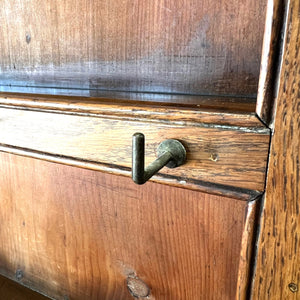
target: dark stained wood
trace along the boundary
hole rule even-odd
[[[189,188],[202,187],[206,191],[210,185],[210,191],[216,193],[220,190],[228,189],[240,189],[241,194],[250,193],[250,198],[264,189],[266,164],[269,146],[269,131],[254,115],[223,113],[168,108],[118,105],[91,103],[62,102],[50,100],[45,101],[34,99],[25,99],[3,98],[0,103],[4,104],[6,108],[0,108],[0,136],[1,150],[19,154],[31,155],[40,158],[42,154],[47,154],[46,159],[111,172],[117,174],[130,175],[131,168],[132,136],[135,132],[141,132],[145,134],[146,140],[146,165],[156,159],[156,150],[160,142],[169,138],[181,140],[187,149],[187,162],[178,168],[174,169],[163,168],[160,172],[160,182]]]
[[[264,38],[262,53],[260,76],[259,81],[256,112],[265,123],[272,126],[273,120],[273,110],[275,107],[275,102],[277,90],[277,82],[276,73],[278,70],[279,65],[281,61],[280,52],[281,52],[280,45],[282,44],[280,39],[283,26],[287,3],[287,0],[268,0],[266,19]]]
[[[49,300],[49,298],[44,296],[25,287],[15,282],[4,277],[0,276],[0,299],[3,300]]]
[[[1,85],[62,88],[76,88],[80,96],[84,88],[92,95],[102,89],[153,92],[244,96],[255,98],[257,90],[265,14],[266,1],[238,0],[215,1],[211,0],[180,0],[166,1],[154,0],[140,1],[128,0],[124,1],[114,0],[79,0],[75,1],[63,0],[28,1],[4,0],[0,4],[0,53]]]
[[[300,188],[300,167],[299,163],[300,151],[300,28],[300,4],[298,0],[290,0],[289,4],[282,67],[280,75],[280,83],[277,104],[274,133],[271,145],[269,168],[265,199],[260,228],[260,234],[258,244],[257,264],[252,299],[300,299],[300,252],[299,248],[300,228],[300,214],[299,210]]]
[[[1,226],[0,237],[0,273],[13,278],[17,269],[23,272],[22,283],[58,299],[96,299],[119,300],[133,299],[126,286],[129,278],[131,286],[137,284],[146,284],[150,289],[149,299],[215,299],[230,300],[235,298],[237,286],[241,251],[245,253],[245,232],[249,230],[249,218],[253,205],[248,208],[248,202],[148,182],[145,186],[137,186],[129,178],[92,171],[4,153],[0,153],[0,169],[4,176],[0,182],[0,205],[6,209],[0,209],[0,223],[6,226]]]

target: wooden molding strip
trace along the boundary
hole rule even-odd
[[[34,95],[22,94],[0,93],[0,107],[14,107],[61,113],[94,116],[104,116],[137,119],[144,118],[151,122],[164,122],[182,125],[189,123],[213,124],[235,126],[260,129],[266,132],[268,131],[258,118],[254,112],[245,111],[241,110],[237,111],[233,110],[228,111],[222,108],[235,100],[226,101],[210,97],[201,100],[205,105],[182,106],[154,103],[143,104],[136,101],[124,101],[123,99],[107,98],[88,98],[71,96]]]
[[[261,62],[260,74],[258,90],[257,103],[256,111],[258,115],[266,124],[270,125],[273,121],[273,113],[276,95],[276,74],[278,66],[280,62],[279,56],[280,56],[280,34],[283,26],[287,0],[268,0],[264,37]]]
[[[53,101],[41,98],[33,99],[7,98],[0,98],[0,115],[1,125],[0,138],[1,150],[35,157],[118,174],[130,175],[131,163],[131,137],[136,132],[143,132],[146,137],[146,165],[156,158],[156,149],[159,143],[165,139],[172,138],[181,140],[187,149],[187,163],[176,169],[163,168],[155,180],[161,182],[188,188],[199,188],[217,194],[226,189],[232,190],[236,193],[256,195],[264,189],[264,182],[269,143],[269,130],[262,125],[254,116],[245,114],[236,115],[205,111],[200,112],[188,109],[172,109],[168,108],[118,104],[73,102],[68,100]]]
[[[241,243],[241,248],[239,268],[236,295],[236,300],[242,300],[247,299],[249,293],[252,271],[253,256],[255,233],[256,222],[261,201],[261,197],[259,197],[253,201],[249,202],[247,207],[246,218]]]
[[[142,92],[127,92],[104,90],[96,90],[98,91],[79,89],[67,89],[53,88],[18,86],[20,87],[10,86],[1,86],[1,94],[3,97],[14,98],[16,94],[21,94],[24,99],[29,98],[38,98],[38,94],[45,98],[50,99],[55,102],[58,100],[67,99],[75,98],[77,102],[108,102],[108,103],[115,102],[126,104],[132,104],[136,105],[138,103],[151,106],[156,105],[184,107],[193,107],[199,109],[212,109],[229,112],[242,113],[254,113],[256,106],[256,97],[248,97],[226,96],[175,94],[169,94]]]

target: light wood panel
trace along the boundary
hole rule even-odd
[[[239,189],[242,194],[249,194],[252,198],[264,189],[266,164],[269,145],[269,130],[253,115],[203,111],[199,112],[192,109],[184,109],[178,110],[169,108],[117,105],[95,103],[89,104],[54,100],[20,99],[5,98],[0,101],[8,108],[0,108],[1,128],[0,137],[1,149],[10,152],[14,152],[13,147],[17,149],[15,153],[21,154],[20,149],[25,149],[27,155],[47,154],[49,160],[71,163],[81,165],[78,161],[82,160],[81,166],[98,169],[125,175],[130,175],[132,150],[132,135],[136,132],[144,132],[146,139],[146,165],[155,160],[157,147],[164,139],[173,138],[182,141],[187,150],[187,162],[178,168],[174,169],[163,168],[160,172],[160,182],[194,188],[204,186],[206,191],[209,185],[211,191],[230,189]]]
[[[299,39],[300,35],[300,4],[298,0],[290,0],[288,12],[282,67],[280,74],[280,82],[275,120],[275,126],[271,146],[268,177],[258,245],[257,263],[252,299],[300,299],[300,253],[299,249],[300,223],[299,201],[300,197],[300,167],[299,163],[300,147],[300,47]]]
[[[1,172],[5,175],[0,182],[0,199],[1,203],[0,222],[5,225],[0,227],[0,272],[13,278],[17,269],[23,272],[21,283],[46,293],[57,299],[97,299],[118,300],[133,299],[127,288],[127,279],[133,278],[131,285],[140,280],[150,289],[149,299],[216,299],[229,300],[234,299],[237,287],[241,252],[245,254],[245,231],[249,230],[247,218],[252,215],[247,202],[153,183],[138,187],[128,178],[8,154],[0,153]]]
[[[151,0],[144,1],[130,0],[123,1],[113,0],[77,0],[76,2],[67,0],[23,0],[3,0],[0,4],[0,17],[1,21],[0,34],[0,51],[1,85],[11,87],[15,85],[66,88],[87,89],[94,97],[98,90],[108,89],[113,90],[141,91],[171,93],[227,95],[241,95],[256,98],[265,16],[266,1],[240,0],[217,1],[213,0],[175,0],[171,1]]]

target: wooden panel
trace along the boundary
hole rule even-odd
[[[22,283],[46,293],[57,299],[97,299],[118,300],[133,299],[126,286],[126,279],[131,278],[142,281],[150,290],[150,296],[146,299],[214,299],[231,300],[235,297],[241,248],[241,242],[245,237],[246,216],[250,215],[247,202],[148,182],[145,186],[137,186],[128,178],[2,153],[0,153],[0,169],[4,176],[0,182],[0,199],[1,203],[0,218],[1,225],[0,236],[0,272],[13,278],[17,269],[23,272]]]
[[[67,112],[65,102],[61,112],[56,104],[57,110],[51,113],[47,111],[34,111],[15,109],[0,108],[1,127],[0,136],[1,149],[5,150],[5,146],[10,146],[6,151],[13,151],[11,146],[53,155],[48,159],[64,162],[61,156],[75,159],[74,164],[79,165],[78,160],[84,160],[81,166],[113,172],[119,174],[130,175],[131,165],[131,145],[132,135],[136,132],[143,132],[146,137],[146,165],[155,159],[157,145],[165,139],[174,138],[182,141],[187,149],[187,163],[180,167],[175,169],[164,168],[160,173],[160,181],[185,187],[192,185],[213,183],[216,188],[232,187],[241,189],[242,193],[253,191],[263,191],[264,187],[266,163],[269,144],[269,130],[263,127],[256,118],[249,118],[245,114],[245,124],[252,122],[256,127],[229,126],[222,123],[226,122],[226,114],[211,113],[212,121],[223,119],[220,125],[215,123],[209,125],[209,114],[198,114],[192,110],[152,109],[134,106],[121,108],[107,105],[87,108],[94,111],[94,116],[83,110],[84,114],[78,110],[80,106],[71,106]],[[228,123],[233,123],[234,119],[241,121],[243,117],[239,119],[228,113]]]
[[[282,42],[280,38],[284,22],[285,13],[287,4],[287,0],[268,0],[266,20],[262,54],[261,65],[261,69],[259,81],[257,101],[257,107],[256,109],[257,113],[264,122],[272,127],[273,119],[273,114],[275,106],[275,100],[277,96],[277,78],[276,74],[281,62],[281,48]]]
[[[35,292],[21,285],[1,276],[0,277],[0,299],[3,300],[49,300],[49,298]]]
[[[300,147],[300,47],[299,39],[300,35],[300,4],[298,0],[290,0],[289,4],[282,68],[280,76],[280,83],[275,121],[274,135],[272,139],[270,155],[269,170],[265,199],[261,222],[256,271],[253,292],[253,299],[300,299],[300,256],[299,252],[300,220],[299,206],[300,192],[300,167],[299,163]]]
[[[124,1],[112,0],[73,1],[67,0],[27,0],[23,1],[13,0],[2,0],[0,6],[0,19],[2,20],[0,30],[0,62],[1,76],[0,85],[18,85],[75,88],[93,90],[101,89],[198,94],[242,95],[249,97],[255,97],[257,90],[265,14],[266,1],[240,0],[217,1],[213,0],[175,0],[171,1],[149,0],[145,1],[129,0]]]

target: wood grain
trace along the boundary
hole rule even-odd
[[[261,200],[260,197],[255,201],[249,202],[247,210],[247,219],[244,228],[241,245],[240,260],[238,278],[236,296],[235,300],[243,300],[248,299],[250,288],[254,257],[253,253],[255,240],[255,236],[254,232],[256,228],[258,214],[258,210],[260,207]]]
[[[269,168],[265,200],[262,216],[260,235],[258,243],[257,264],[252,299],[300,299],[300,293],[300,255],[299,251],[300,221],[299,205],[300,193],[300,167],[299,163],[300,145],[300,45],[300,3],[296,0],[290,0],[289,4],[282,66],[280,76],[280,84],[277,102],[274,133],[271,145]]]
[[[202,116],[207,113],[211,119],[215,112],[222,112],[227,116],[228,114],[236,116],[236,121],[242,115],[245,123],[245,117],[247,116],[253,120],[258,124],[258,120],[255,116],[255,112],[256,99],[225,96],[180,95],[176,94],[145,93],[104,91],[96,97],[69,95],[58,95],[50,89],[45,89],[49,94],[35,93],[22,93],[0,92],[1,104],[38,108],[45,108],[63,110],[67,107],[79,111],[88,111],[92,112],[106,105],[107,109],[111,108],[111,112],[123,108],[128,108],[134,106],[139,106],[145,109],[175,109],[189,110],[199,115],[203,111]],[[165,115],[169,112],[165,110]],[[226,116],[226,120],[231,119]],[[217,121],[220,122],[221,118]]]
[[[17,269],[23,272],[22,283],[58,299],[97,299],[118,300],[133,299],[126,287],[126,278],[137,277],[149,287],[151,292],[148,299],[216,299],[229,300],[234,299],[238,280],[240,255],[247,220],[248,202],[148,182],[145,186],[137,186],[129,178],[92,171],[4,153],[0,153],[0,169],[4,176],[0,182],[0,200],[1,204],[0,217],[1,226],[0,235],[0,273],[13,278]]]
[[[276,74],[278,70],[281,60],[281,48],[282,42],[280,38],[283,29],[284,19],[287,7],[287,0],[268,0],[267,2],[265,31],[263,44],[261,66],[258,89],[256,112],[263,121],[271,126],[274,120],[273,117],[275,105],[275,100],[277,96],[277,78]]]
[[[240,189],[243,194],[263,191],[264,187],[266,165],[269,143],[269,130],[262,125],[255,117],[244,114],[237,116],[233,114],[199,112],[192,110],[186,110],[155,108],[132,106],[88,105],[85,109],[83,104],[69,103],[58,104],[50,100],[39,104],[34,100],[29,103],[30,111],[21,98],[22,106],[7,108],[0,108],[0,142],[2,151],[14,152],[12,147],[17,149],[18,155],[21,148],[28,151],[23,153],[31,156],[30,151],[41,154],[48,154],[50,160],[63,162],[62,157],[69,163],[74,159],[74,164],[80,167],[79,160],[83,161],[81,166],[105,171],[109,171],[117,174],[130,175],[131,166],[132,136],[135,132],[143,132],[146,137],[146,165],[155,160],[157,146],[165,139],[172,138],[181,140],[187,149],[187,163],[176,169],[163,168],[159,174],[160,181],[169,184],[181,185],[188,188],[192,185],[213,185],[213,189]],[[240,126],[244,117],[246,127],[233,125],[235,119]],[[3,103],[7,105],[7,99],[3,99]]]
[[[159,122],[178,124],[199,123],[204,124],[227,125],[238,127],[248,127],[267,131],[266,128],[256,115],[248,104],[244,105],[241,100],[224,97],[204,97],[196,96],[202,104],[194,105],[182,105],[166,103],[161,104],[154,101],[143,104],[138,100],[134,101],[130,99],[130,93],[126,93],[123,98],[98,98],[90,97],[86,98],[73,96],[38,95],[7,93],[0,93],[0,107],[29,109],[30,110],[41,111],[89,116],[96,116],[103,115],[118,118],[131,119],[135,120],[141,118],[146,119],[150,122],[154,121]],[[183,102],[187,103],[192,96],[187,96]]]
[[[0,276],[0,299],[3,300],[49,300],[49,298],[31,290],[19,284],[4,277]]]
[[[0,19],[2,20],[0,30],[0,53],[1,85],[61,88],[75,88],[80,95],[82,88],[92,92],[103,89],[152,92],[226,95],[241,95],[256,98],[265,15],[266,1],[238,0],[215,1],[211,0],[175,0],[171,1],[151,0],[142,1],[130,0],[121,1],[115,0],[79,0],[75,2],[67,0],[27,0],[23,1],[13,0],[3,0],[0,4]]]

